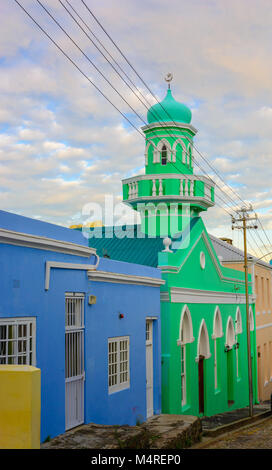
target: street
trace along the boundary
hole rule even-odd
[[[205,437],[199,447],[207,449],[272,449],[272,417],[269,417],[251,426],[238,430],[232,432],[220,437],[213,439],[214,440],[207,439],[205,445]]]

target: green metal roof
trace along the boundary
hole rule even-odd
[[[164,250],[163,239],[158,237],[153,238],[149,238],[141,232],[137,234],[137,225],[134,226],[130,226],[102,227],[102,238],[98,238],[95,236],[89,239],[89,246],[95,248],[100,257],[108,257],[115,260],[122,261],[155,267],[158,265],[158,252]],[[94,229],[94,233],[99,234],[98,229]],[[110,236],[112,231],[114,235],[107,238],[107,234]]]
[[[115,260],[127,262],[154,267],[158,267],[158,253],[164,249],[163,238],[159,237],[155,237],[151,238],[140,231],[140,225],[133,225],[131,226],[99,227],[91,229],[92,236],[89,240],[89,246],[95,248],[99,257],[108,257]],[[187,232],[191,230],[199,218],[193,218],[187,229],[185,229],[183,236],[187,235]],[[183,235],[179,234],[175,239],[177,241],[181,241]],[[89,229],[83,227],[83,231],[86,237]]]

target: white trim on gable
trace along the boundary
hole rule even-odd
[[[237,283],[243,284],[246,282],[245,281],[241,279],[233,278],[226,276],[223,275],[220,262],[218,262],[216,256],[215,256],[211,246],[212,242],[209,243],[209,241],[206,234],[204,230],[202,232],[193,245],[183,261],[180,266],[174,266],[168,265],[164,267],[165,266],[159,266],[159,267],[164,273],[176,271],[176,273],[179,273],[181,269],[193,251],[200,240],[202,238],[207,248],[214,265],[219,276],[221,280],[224,280],[225,282],[229,282],[233,283],[234,281]],[[237,296],[241,296],[241,294],[237,294]]]
[[[34,235],[0,228],[0,243],[2,243],[32,248],[50,251],[53,251],[67,254],[71,254],[76,256],[89,257],[96,254],[96,249],[92,248],[82,245],[41,236]]]

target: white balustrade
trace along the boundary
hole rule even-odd
[[[191,176],[185,178],[179,177],[179,197],[188,197],[192,198],[195,197],[195,184],[196,178]],[[152,185],[151,194],[153,197],[165,195],[163,185],[163,178],[159,177],[155,178],[150,178],[150,181],[152,181]],[[134,199],[139,197],[139,192],[138,181],[133,181],[128,183],[128,199]],[[204,181],[204,192],[203,197],[209,200],[213,199],[212,198],[211,193],[211,186]]]
[[[162,180],[160,178],[159,181],[159,196],[162,196],[163,194],[162,184]]]
[[[190,196],[194,196],[194,181],[192,180],[190,180]]]
[[[181,178],[180,183],[180,196],[183,196],[183,181]]]
[[[129,190],[128,193],[128,199],[132,199],[138,197],[138,183],[137,181],[135,182],[128,183]]]
[[[157,180],[153,179],[152,194],[152,196],[156,196],[156,181]]]
[[[184,196],[188,196],[188,180],[185,180],[184,192]]]

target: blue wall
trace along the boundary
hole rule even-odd
[[[42,442],[47,436],[53,437],[65,431],[65,292],[85,292],[85,423],[92,422],[103,424],[135,424],[146,419],[145,327],[146,316],[158,317],[154,324],[154,413],[161,413],[160,383],[160,288],[156,287],[89,281],[86,271],[65,269],[51,269],[49,290],[45,292],[45,262],[49,260],[85,264],[90,264],[90,259],[72,255],[0,243],[0,317],[36,317],[36,351],[37,367],[41,368],[42,397],[41,424],[41,438]],[[108,337],[130,335],[130,388],[108,395]],[[9,214],[0,211],[0,227],[38,235],[40,228],[43,236],[85,244],[85,240],[80,232]],[[102,258],[97,270],[161,278],[159,269],[134,264],[115,261]],[[88,295],[95,295],[97,300],[95,305],[88,305]],[[119,319],[119,313],[123,313],[124,319]]]

